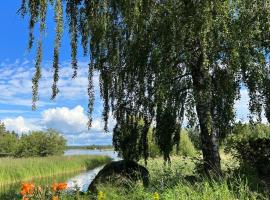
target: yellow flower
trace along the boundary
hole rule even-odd
[[[105,200],[105,194],[101,191],[98,192],[97,200]]]
[[[160,198],[159,194],[156,192],[153,194],[153,200],[159,200]]]

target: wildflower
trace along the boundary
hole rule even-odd
[[[105,198],[105,194],[101,191],[98,192],[97,200],[104,200]]]
[[[20,194],[22,195],[20,196],[25,196],[27,194],[25,190],[21,190]]]
[[[159,194],[156,192],[153,194],[153,200],[159,200],[160,198]]]
[[[59,199],[58,196],[53,196],[52,200],[58,200]]]
[[[59,183],[58,186],[58,188],[56,189],[61,190],[65,190],[67,187],[67,183]]]
[[[40,193],[43,191],[41,187],[39,185],[38,190]]]
[[[29,198],[25,197],[23,197],[23,200],[29,200]]]
[[[54,183],[52,186],[53,191],[58,191],[65,190],[67,187],[67,183]]]
[[[23,183],[22,185],[20,194],[23,196],[24,196],[28,194],[33,194],[35,186],[33,185],[35,184],[27,183]]]
[[[53,183],[52,187],[53,191],[57,191],[58,184],[57,183]]]

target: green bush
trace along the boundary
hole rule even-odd
[[[161,155],[160,151],[155,141],[154,133],[152,128],[150,128],[148,134],[148,141],[149,155],[151,158],[155,158]]]
[[[227,144],[225,150],[231,152],[233,156],[240,160],[241,166],[249,166],[253,168],[261,175],[268,175],[270,172],[270,128],[268,125],[260,124],[254,125],[254,126],[246,124],[237,124],[233,131],[233,135],[228,139]]]
[[[180,151],[175,150],[171,153],[174,154],[179,154],[185,156],[189,156],[191,157],[196,156],[197,152],[195,147],[189,136],[188,132],[186,130],[182,130],[180,135],[179,150]],[[155,142],[153,135],[153,132],[150,128],[148,135],[149,152],[149,156],[152,158],[155,158],[161,155],[161,154],[158,147]]]
[[[201,142],[200,131],[198,127],[191,127],[193,128],[189,128],[187,129],[188,135],[191,141],[194,145],[197,150],[201,150],[202,149],[201,145],[202,147]]]
[[[46,130],[48,131],[34,131],[28,134],[23,134],[20,139],[19,142],[18,147],[17,147],[15,156],[18,157],[27,157],[40,156],[42,157],[55,155],[59,155],[63,154],[66,146],[66,141],[63,136],[62,136],[57,132],[51,129]]]
[[[192,157],[196,155],[196,150],[194,146],[189,137],[189,136],[186,131],[182,131],[182,133],[180,135],[180,142],[179,146],[180,154],[184,156],[188,156]]]

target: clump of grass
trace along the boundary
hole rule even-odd
[[[46,177],[53,176],[59,174],[69,173],[77,171],[80,171],[88,169],[92,169],[108,162],[111,160],[109,157],[103,156],[81,155],[74,156],[57,156],[41,158],[37,157],[38,158],[20,158],[16,159],[12,158],[0,158],[0,187],[5,185],[14,183],[22,181],[30,180],[36,178]]]

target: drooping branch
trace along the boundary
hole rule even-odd
[[[56,96],[59,92],[59,90],[57,86],[57,83],[59,79],[59,52],[61,44],[61,40],[63,31],[63,11],[62,0],[56,0],[55,5],[55,16],[54,16],[56,24],[56,34],[54,44],[54,49],[53,64],[53,68],[54,70],[53,77],[52,94],[51,99],[55,99]]]

